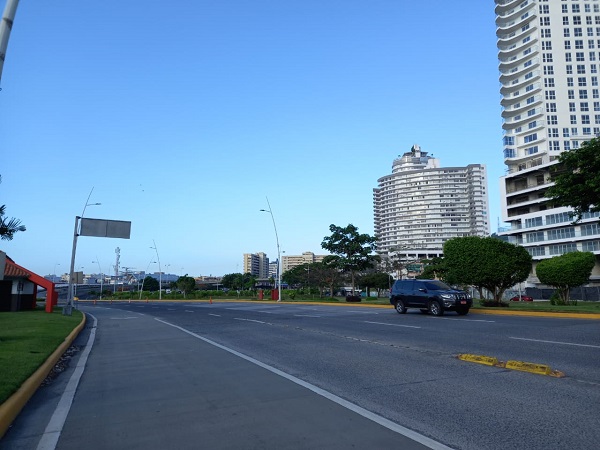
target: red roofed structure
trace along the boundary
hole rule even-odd
[[[58,296],[53,282],[44,278],[17,264],[6,256],[3,277],[0,277],[0,311],[18,311],[35,309],[38,287],[46,288],[46,312],[52,312],[52,308],[57,304]]]

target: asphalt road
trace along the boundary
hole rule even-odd
[[[397,431],[381,425],[386,419],[424,437],[425,447],[436,448],[427,438],[454,449],[592,449],[600,440],[600,427],[596,426],[600,410],[600,322],[591,320],[480,315],[431,317],[416,311],[401,316],[391,309],[310,305],[218,302],[186,304],[116,304],[109,307],[82,307],[99,318],[97,348],[93,350],[57,448],[76,448],[84,442],[88,448],[137,448],[410,448],[425,448]],[[455,357],[462,352],[549,365],[567,375],[563,379],[464,362]],[[290,376],[374,415],[375,422],[285,378]],[[10,446],[0,441],[0,448],[18,448],[18,423]],[[253,363],[213,345],[206,340],[251,358]],[[182,409],[170,410],[173,397]],[[256,363],[267,365],[272,371],[262,370]],[[111,352],[99,352],[104,344]]]

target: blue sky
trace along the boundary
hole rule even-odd
[[[91,194],[85,217],[132,221],[131,240],[79,237],[75,269],[98,273],[97,259],[103,272],[114,272],[115,248],[121,248],[121,266],[157,272],[155,241],[163,271],[194,276],[242,272],[242,254],[262,251],[276,259],[275,233],[265,198],[271,203],[282,251],[293,256],[309,250],[322,255],[320,244],[332,225],[356,224],[360,232],[373,234],[372,190],[380,177],[390,173],[393,159],[417,144],[441,160],[442,166],[487,164],[492,232],[500,214],[499,177],[504,174],[494,8],[492,1],[456,0],[450,6],[441,0],[343,0],[156,0],[25,2],[19,4],[7,51],[0,90],[0,204],[6,204],[8,217],[18,217],[28,229],[10,241],[0,241],[0,247],[16,262],[42,275],[69,271],[75,216],[80,215]]]

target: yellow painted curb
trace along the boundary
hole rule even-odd
[[[552,370],[548,365],[511,360],[506,362],[500,361],[496,358],[482,355],[464,354],[458,354],[457,358],[465,361],[503,368],[537,374],[561,378],[565,376],[563,372]]]
[[[469,312],[471,313],[478,314],[504,315],[519,316],[544,317],[559,318],[570,318],[594,320],[600,319],[600,314],[592,313],[587,314],[585,313],[573,313],[551,312],[519,311],[493,310],[471,308]]]
[[[83,317],[79,325],[74,329],[48,358],[21,386],[13,395],[0,405],[0,438],[2,438],[12,423],[52,369],[60,358],[71,345],[80,332],[84,328],[86,321],[86,316],[82,313]]]
[[[491,366],[495,366],[499,364],[498,359],[494,357],[490,357],[482,355],[464,354],[459,354],[458,359],[471,362],[478,363]]]

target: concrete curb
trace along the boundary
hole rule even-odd
[[[2,438],[12,423],[52,369],[64,353],[71,345],[75,339],[84,327],[86,322],[86,316],[84,313],[80,324],[74,329],[48,358],[21,386],[13,395],[0,405],[0,438]]]

